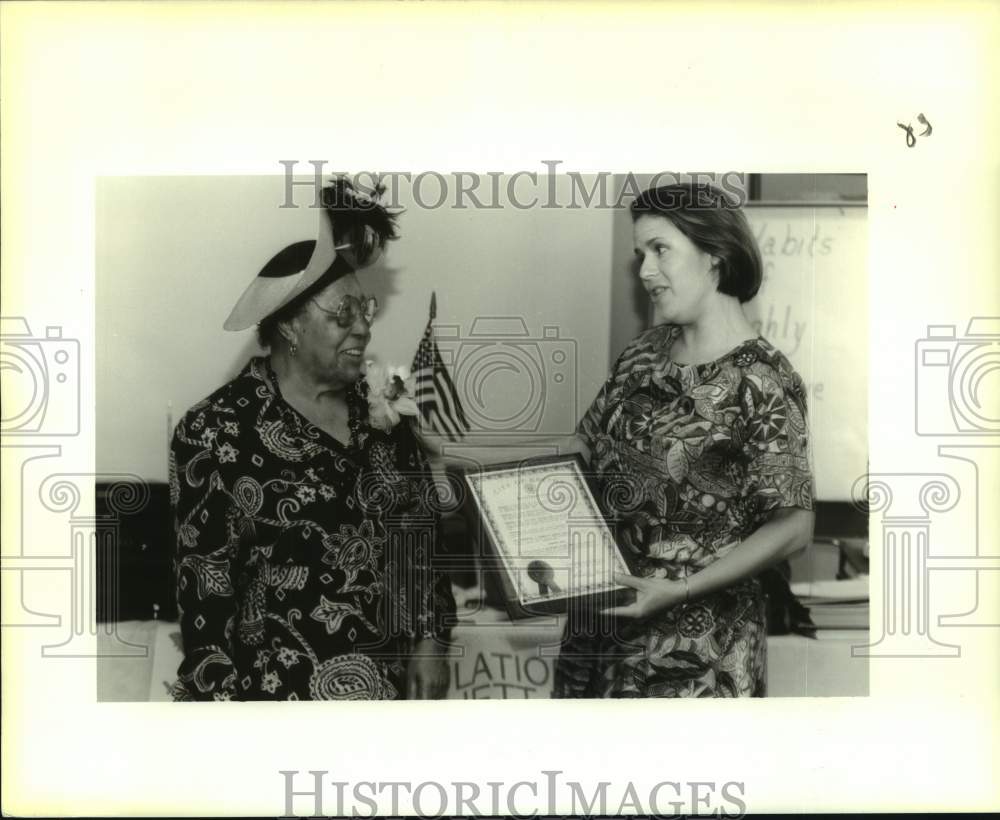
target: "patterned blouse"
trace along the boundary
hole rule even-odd
[[[671,361],[670,350],[681,329],[663,324],[642,334],[627,347],[578,429],[588,443],[609,519],[616,523],[619,545],[633,557],[639,575],[677,579],[689,576],[728,554],[768,519],[773,510],[784,507],[813,508],[813,482],[809,463],[804,384],[784,355],[762,338],[749,340],[713,362],[688,367]],[[615,633],[600,638],[569,623],[556,673],[555,697],[647,697],[764,695],[766,635],[765,608],[759,580],[751,579],[683,606],[674,607],[646,621],[618,621]]]
[[[253,358],[238,377],[190,409],[176,429],[171,450],[170,482],[177,537],[176,568],[180,621],[185,654],[174,689],[174,699],[392,699],[405,697],[405,664],[415,638],[447,638],[454,602],[447,577],[439,571],[441,541],[436,491],[427,463],[407,422],[398,424],[387,434],[368,426],[364,381],[348,394],[352,433],[350,446],[345,446],[309,422],[282,399],[267,358]]]

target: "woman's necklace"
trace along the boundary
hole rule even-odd
[[[345,401],[348,412],[348,435],[347,449],[359,451],[363,448],[368,436],[364,423],[365,419],[367,384],[362,379],[344,390]],[[276,397],[280,399],[306,421],[315,427],[322,429],[293,407],[283,395],[281,390],[279,381],[269,358],[265,358],[265,364],[267,375],[272,385]]]
[[[367,405],[366,401],[367,383],[363,380],[359,380],[346,391],[346,397],[348,408],[348,422],[350,438],[349,445],[351,449],[362,450],[368,435],[364,428],[363,410]]]

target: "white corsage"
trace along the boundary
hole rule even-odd
[[[402,366],[393,367],[370,361],[366,362],[366,379],[368,387],[369,422],[373,427],[387,433],[398,423],[403,415],[415,417],[420,412],[414,398],[415,388],[415,377],[410,374],[409,368]]]

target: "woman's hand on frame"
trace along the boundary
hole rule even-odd
[[[644,619],[659,613],[666,609],[684,602],[687,597],[686,585],[682,582],[656,578],[644,578],[636,576],[615,573],[614,578],[615,583],[632,588],[636,591],[636,600],[629,605],[608,608],[603,610],[605,614],[638,619]]]

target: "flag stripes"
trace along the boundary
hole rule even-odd
[[[453,382],[442,359],[434,337],[433,322],[436,311],[436,300],[432,295],[431,312],[426,328],[415,355],[411,370],[416,380],[415,399],[424,420],[432,429],[454,441],[460,440],[470,428]]]

